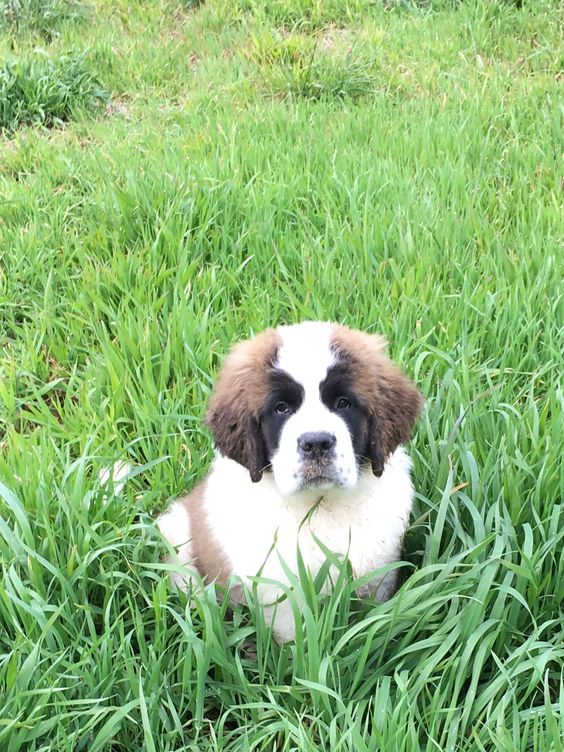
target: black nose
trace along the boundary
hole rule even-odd
[[[298,439],[298,447],[301,452],[309,456],[316,455],[316,454],[320,455],[329,451],[336,445],[336,438],[333,434],[326,432],[309,432],[301,435]]]

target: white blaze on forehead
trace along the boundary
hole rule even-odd
[[[334,479],[327,479],[328,488],[335,484],[345,487],[353,487],[358,479],[358,469],[350,433],[347,425],[343,418],[323,403],[320,392],[320,384],[326,379],[328,371],[337,361],[331,347],[333,324],[319,322],[308,322],[293,326],[283,326],[278,328],[281,339],[275,366],[293,378],[304,390],[303,400],[297,409],[285,421],[281,431],[277,450],[271,458],[271,465],[276,485],[283,496],[295,494],[303,488],[305,467],[309,461],[299,449],[300,436],[308,432],[328,432],[334,436],[336,443],[330,459]]]
[[[303,385],[307,398],[308,393],[319,396],[319,385],[326,377],[328,370],[335,362],[335,358],[331,348],[331,340],[332,324],[324,322],[305,322],[291,326],[279,326],[278,330],[282,338],[282,343],[278,351],[276,362],[276,366],[290,375],[294,380]]]

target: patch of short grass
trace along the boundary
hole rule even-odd
[[[47,126],[61,125],[81,113],[96,110],[107,102],[109,94],[101,85],[89,62],[86,53],[64,54],[53,58],[37,54],[9,60],[0,69],[0,129],[14,130],[23,124],[35,124]]]
[[[326,0],[322,3],[318,0],[237,0],[236,4],[243,9],[249,11],[258,19],[265,20],[275,27],[280,28],[310,32],[322,29],[330,24],[343,27],[358,23],[360,19],[370,15],[373,9],[371,0]]]
[[[452,13],[460,10],[464,15],[467,11],[480,13],[489,9],[494,15],[504,14],[506,8],[510,13],[516,9],[531,7],[536,4],[535,0],[466,0],[323,0],[244,0],[235,0],[225,5],[247,12],[277,28],[312,33],[333,24],[339,27],[361,26],[368,19],[380,16],[383,12],[403,14],[410,13],[421,15],[448,12]],[[544,4],[554,4],[554,0],[538,0]]]
[[[353,38],[347,45],[342,43],[335,47],[328,36],[313,38],[305,35],[289,34],[266,44],[262,40],[255,50],[255,57],[262,65],[265,84],[274,94],[289,95],[312,100],[327,98],[356,99],[373,93],[381,82],[377,50],[367,50],[362,43]]]
[[[18,32],[31,31],[50,37],[57,34],[62,23],[72,21],[82,20],[87,16],[89,9],[85,4],[76,0],[0,0],[0,29],[6,29]]]

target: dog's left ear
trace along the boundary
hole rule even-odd
[[[421,411],[424,401],[423,397],[410,380],[386,355],[386,340],[379,335],[366,333],[336,325],[333,331],[333,346],[337,357],[348,363],[352,370],[354,387],[369,413],[368,427],[364,456],[370,460],[374,474],[379,477],[383,472],[386,461],[399,445],[408,440],[413,426]]]
[[[253,482],[261,481],[263,471],[268,465],[266,447],[260,426],[260,415],[267,398],[269,389],[268,370],[275,358],[278,346],[278,335],[274,330],[270,329],[252,339],[235,346],[227,358],[222,368],[204,421],[212,432],[216,448],[225,456],[235,461],[247,469]]]
[[[382,475],[386,461],[399,445],[408,441],[412,429],[421,411],[424,401],[423,397],[410,380],[399,368],[386,359],[380,365],[375,375],[376,387],[370,409],[366,455],[370,460],[373,472],[378,478]]]

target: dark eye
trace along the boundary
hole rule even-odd
[[[280,402],[275,405],[274,410],[277,413],[281,414],[285,414],[290,412],[290,408],[288,404],[284,402]]]
[[[342,397],[337,400],[335,407],[339,410],[344,409],[351,407],[351,402],[347,399],[343,397]]]

